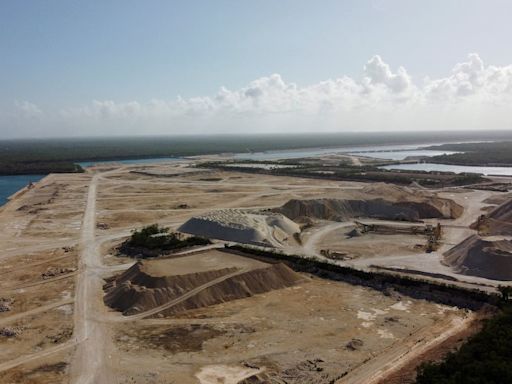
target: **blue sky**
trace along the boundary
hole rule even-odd
[[[377,54],[395,75],[403,65],[410,81],[418,88],[424,87],[425,79],[445,79],[452,76],[455,65],[469,61],[468,54],[476,53],[486,66],[506,68],[512,63],[512,52],[510,48],[512,2],[495,0],[395,1],[391,0],[317,1],[290,0],[226,1],[105,1],[29,1],[5,1],[0,2],[0,132],[6,136],[13,136],[12,127],[17,127],[20,135],[74,135],[79,126],[84,134],[111,128],[113,133],[123,133],[119,126],[124,121],[111,117],[130,102],[138,124],[146,123],[149,133],[172,133],[181,125],[197,130],[216,132],[220,126],[246,126],[257,130],[264,125],[271,131],[293,124],[289,102],[283,112],[279,108],[279,101],[272,97],[252,104],[266,105],[266,109],[255,111],[262,117],[262,121],[239,114],[240,95],[255,81],[278,73],[285,86],[310,87],[323,81],[348,77],[361,84],[366,76],[365,65]],[[214,99],[222,86],[237,94],[236,115],[228,116],[225,105],[221,117],[201,114],[195,109],[155,114],[142,108],[149,102],[176,103],[183,105],[197,98],[207,98]],[[326,130],[377,129],[375,122],[355,124],[359,116],[336,113],[335,123],[324,122]],[[383,112],[400,128],[406,124],[393,107]],[[103,121],[90,117],[107,102],[109,120]],[[493,124],[493,128],[507,128],[510,121],[508,115]],[[353,101],[344,98],[328,101],[348,105]],[[84,115],[92,121],[78,124],[73,118],[84,120]],[[309,109],[300,102],[291,109]],[[192,121],[182,115],[202,115]],[[465,122],[459,121],[453,128],[465,127]],[[209,105],[207,110],[218,109],[218,105]],[[380,98],[379,110],[385,106]],[[498,102],[509,101],[501,96]],[[276,120],[269,115],[278,113]]]

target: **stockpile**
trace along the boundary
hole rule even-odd
[[[203,237],[256,245],[273,246],[279,246],[291,239],[294,233],[300,232],[300,228],[297,224],[280,214],[272,213],[253,212],[240,209],[227,209],[217,211],[204,215],[191,218],[177,229],[181,232]]]
[[[276,209],[276,211],[295,221],[303,221],[309,218],[336,221],[348,221],[351,219],[360,217],[390,220],[416,221],[429,218],[452,218],[456,217],[454,210],[449,209],[448,205],[456,204],[445,202],[446,206],[442,208],[428,202],[414,201],[400,202],[396,202],[383,199],[322,199],[300,200],[292,199],[281,207]]]
[[[482,233],[488,235],[497,235],[512,236],[512,200],[509,200],[494,209],[487,215],[482,216],[476,224],[477,229]]]
[[[304,278],[283,264],[262,264],[263,267],[248,270],[241,268],[224,268],[181,275],[163,276],[155,276],[150,274],[146,265],[152,261],[144,261],[137,263],[113,280],[104,286],[105,292],[104,302],[109,306],[128,315],[138,314],[168,303],[193,290],[197,291],[194,295],[163,311],[166,316],[191,309],[199,308],[233,300],[252,296],[258,294],[295,285]],[[221,278],[226,275],[226,279]]]
[[[444,259],[445,263],[453,267],[456,272],[463,274],[476,276],[496,280],[512,280],[512,242],[508,240],[498,240],[494,241],[486,240],[477,235],[472,235],[459,244],[452,248],[444,254]]]

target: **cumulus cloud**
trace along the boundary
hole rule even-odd
[[[512,95],[512,65],[500,67],[490,65],[486,67],[478,54],[472,52],[469,56],[467,61],[455,65],[450,76],[443,78],[427,81],[424,88],[424,93],[427,98],[434,101],[442,100],[443,101],[463,102],[469,99],[476,101],[497,103],[498,104],[509,103]]]
[[[322,81],[312,85],[302,86],[287,81],[277,73],[251,81],[244,87],[233,90],[222,86],[215,95],[187,98],[178,97],[173,100],[159,100],[119,102],[111,100],[95,100],[85,105],[58,110],[45,110],[27,101],[15,102],[14,115],[20,120],[39,120],[41,125],[61,128],[58,134],[137,133],[141,133],[226,132],[247,132],[335,130],[384,129],[446,129],[509,128],[512,121],[508,108],[512,99],[512,65],[504,66],[486,65],[477,53],[471,53],[466,60],[455,65],[447,76],[433,79],[414,80],[403,66],[394,69],[376,54],[363,66],[361,75],[357,78],[346,76]]]
[[[383,61],[379,55],[374,55],[364,67],[365,83],[369,85],[375,85],[377,86],[382,85],[388,88],[393,93],[401,93],[407,91],[411,86],[411,79],[404,67],[399,67],[396,73],[393,73],[389,65]]]

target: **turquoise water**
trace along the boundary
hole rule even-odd
[[[7,176],[0,176],[0,206],[6,203],[9,196],[28,185],[31,182],[36,182],[43,178],[46,175],[11,175]]]

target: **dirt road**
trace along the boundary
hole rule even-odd
[[[0,364],[0,372],[2,372],[32,361],[46,357],[71,348],[76,344],[74,341],[68,341],[68,342],[60,344],[54,347],[48,348],[39,352],[34,353],[29,355],[20,356],[20,357]]]
[[[78,344],[76,352],[71,365],[71,383],[87,384],[91,383],[98,384],[106,384],[117,383],[107,366],[107,351],[110,345],[110,337],[103,323],[97,321],[97,315],[103,311],[102,292],[102,285],[103,281],[99,273],[103,265],[98,243],[95,236],[96,224],[96,202],[97,188],[99,176],[95,175],[91,180],[88,192],[86,209],[84,214],[80,244],[80,255],[79,274],[76,287],[74,321],[75,319],[74,338]]]

